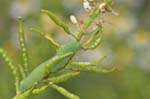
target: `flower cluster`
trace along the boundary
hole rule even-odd
[[[110,4],[112,1],[113,0],[109,0],[109,2],[99,2],[95,0],[83,0],[83,7],[86,12],[89,13],[90,17],[91,20],[87,22],[89,23],[86,24],[86,26],[84,26],[84,29],[91,25],[92,22],[93,24],[94,19],[100,14],[102,14],[107,13],[105,12],[112,13],[114,15],[118,16],[119,14],[112,9],[110,5]],[[79,21],[77,20],[76,16],[72,15],[71,14],[70,19],[73,24],[78,24]],[[106,22],[103,20],[98,21],[100,22],[96,22],[96,24],[98,23],[100,24],[97,24],[102,26],[103,22],[104,23]]]

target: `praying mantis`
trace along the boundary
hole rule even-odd
[[[81,29],[80,28],[79,33],[75,34],[71,32],[67,24],[59,19],[58,17],[51,12],[46,10],[42,10],[42,12],[48,15],[54,23],[60,27],[69,35],[75,39],[75,41],[67,44],[61,45],[54,40],[51,36],[46,33],[45,33],[31,27],[31,31],[34,32],[39,33],[39,34],[50,42],[56,50],[56,55],[37,66],[31,73],[28,73],[28,69],[29,65],[28,60],[28,55],[26,46],[25,42],[23,26],[23,21],[22,17],[19,17],[19,31],[18,29],[20,43],[22,52],[22,57],[23,65],[19,66],[15,66],[12,60],[7,54],[7,53],[4,49],[0,48],[0,53],[12,71],[12,73],[15,77],[16,93],[17,95],[12,99],[27,99],[29,95],[34,94],[38,94],[46,90],[49,86],[53,88],[65,96],[70,99],[80,99],[79,97],[69,92],[65,89],[57,85],[56,84],[56,83],[63,82],[69,79],[78,75],[83,71],[101,73],[106,73],[114,71],[117,68],[106,69],[96,67],[107,57],[105,56],[96,61],[92,62],[74,62],[72,59],[77,52],[82,50],[86,51],[87,50],[92,50],[97,48],[101,43],[103,28],[101,25],[97,26],[97,29],[91,33],[90,34],[90,35],[86,40],[82,41],[82,38],[83,40],[85,34],[83,30]],[[94,21],[97,17],[99,15],[100,11],[98,8],[91,16],[89,20],[85,25],[85,28],[88,28]],[[64,70],[70,70],[70,72],[59,76],[54,76],[52,75]],[[47,84],[39,88],[35,87],[40,83],[45,83]],[[18,70],[21,74],[23,79],[21,80],[20,80],[18,72]]]

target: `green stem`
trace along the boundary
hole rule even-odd
[[[85,28],[88,28],[93,22],[97,17],[98,16],[100,12],[98,8],[90,17],[89,21],[85,24]]]

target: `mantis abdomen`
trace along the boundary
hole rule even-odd
[[[30,73],[29,76],[28,76],[24,79],[23,80],[21,83],[21,92],[23,92],[28,89],[32,87],[34,83],[41,81],[43,78],[49,74],[50,74],[59,70],[63,69],[63,67],[67,65],[70,60],[78,50],[82,48],[83,47],[79,44],[81,43],[75,42],[74,43],[68,44],[62,47],[57,51],[56,56],[55,56],[52,58],[41,64]]]

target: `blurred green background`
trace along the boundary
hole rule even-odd
[[[93,52],[86,52],[82,55],[76,56],[76,60],[81,61],[92,61],[104,55],[108,57],[102,65],[118,66],[119,70],[108,74],[83,73],[79,76],[66,82],[60,84],[72,92],[78,95],[83,99],[150,99],[150,5],[150,0],[114,0],[113,7],[119,14],[119,16],[114,16],[110,14],[102,16],[105,20],[111,21],[111,24],[104,25],[103,41],[101,46]],[[11,57],[14,59],[15,63],[21,63],[20,56],[20,50],[17,37],[17,18],[20,14],[24,19],[25,34],[27,42],[29,52],[30,66],[30,71],[39,64],[49,58],[55,55],[55,51],[48,42],[37,34],[33,33],[28,29],[31,27],[35,27],[40,29],[51,34],[58,42],[65,43],[71,39],[45,15],[41,14],[40,9],[47,9],[52,11],[69,24],[69,17],[71,14],[75,15],[81,19],[85,18],[87,14],[83,11],[82,4],[82,0],[0,0],[0,46],[6,49]],[[11,99],[15,94],[14,80],[9,69],[2,59],[0,57],[0,99]],[[31,99],[66,99],[54,90],[50,89],[44,93],[40,95],[36,96],[32,96]]]

